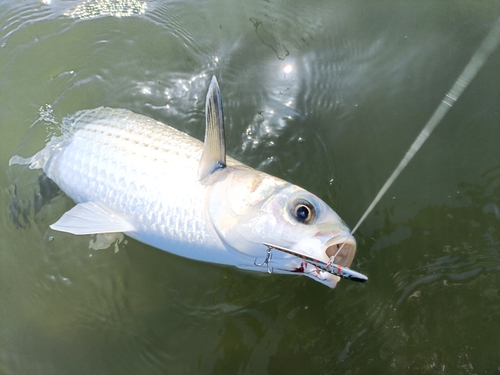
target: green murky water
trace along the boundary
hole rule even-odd
[[[333,291],[307,278],[259,274],[179,258],[131,240],[101,251],[88,248],[92,237],[77,237],[54,232],[47,227],[73,204],[63,194],[41,201],[39,172],[7,165],[12,154],[30,155],[41,148],[56,123],[76,110],[104,105],[126,108],[162,121],[202,139],[204,94],[211,74],[218,76],[224,98],[229,154],[249,165],[301,185],[326,200],[353,227],[468,62],[500,14],[499,2],[441,1],[242,1],[14,1],[2,0],[0,8],[0,374],[8,374],[428,374],[500,374],[500,49],[491,55],[482,70],[356,234],[359,249],[353,267],[369,276],[369,282],[361,285],[343,281]]]

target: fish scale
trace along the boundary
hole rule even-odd
[[[157,232],[171,237],[173,243],[184,242],[219,247],[218,241],[207,231],[205,216],[203,212],[205,187],[197,181],[196,176],[199,160],[203,147],[202,142],[159,122],[123,109],[100,108],[80,111],[63,122],[64,141],[71,141],[60,151],[56,151],[49,162],[49,167],[44,169],[48,177],[61,187],[63,191],[77,203],[92,201],[100,202],[113,211],[126,213],[128,218],[134,218],[137,212],[144,213],[132,223],[141,233],[127,233],[132,237],[158,247],[171,248],[174,244],[163,241],[161,245],[156,243]],[[152,234],[149,240],[147,233]]]

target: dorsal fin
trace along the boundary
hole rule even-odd
[[[198,172],[198,177],[200,181],[204,179],[216,170],[226,166],[226,156],[225,145],[224,124],[221,94],[216,77],[214,75],[209,86],[206,98],[205,114],[206,116],[206,126],[203,152],[200,160]]]

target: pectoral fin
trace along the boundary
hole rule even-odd
[[[51,229],[59,231],[71,233],[77,235],[81,235],[101,233],[129,232],[134,230],[133,226],[115,214],[110,212],[93,202],[87,202],[78,204],[70,210],[65,213],[58,221],[50,226]]]
[[[216,170],[226,166],[226,155],[225,144],[224,125],[221,94],[216,77],[213,76],[207,93],[205,110],[206,118],[206,128],[203,153],[200,160],[198,172],[198,177],[200,181],[204,179]]]

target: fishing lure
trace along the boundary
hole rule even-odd
[[[364,282],[368,280],[368,277],[363,274],[346,267],[333,263],[334,257],[333,255],[327,263],[320,260],[306,255],[296,251],[275,245],[264,243],[265,246],[268,247],[268,258],[270,258],[270,250],[275,249],[292,255],[298,257],[302,259],[308,263],[322,270],[334,275],[350,280],[360,282]],[[264,261],[265,265],[269,262]]]

